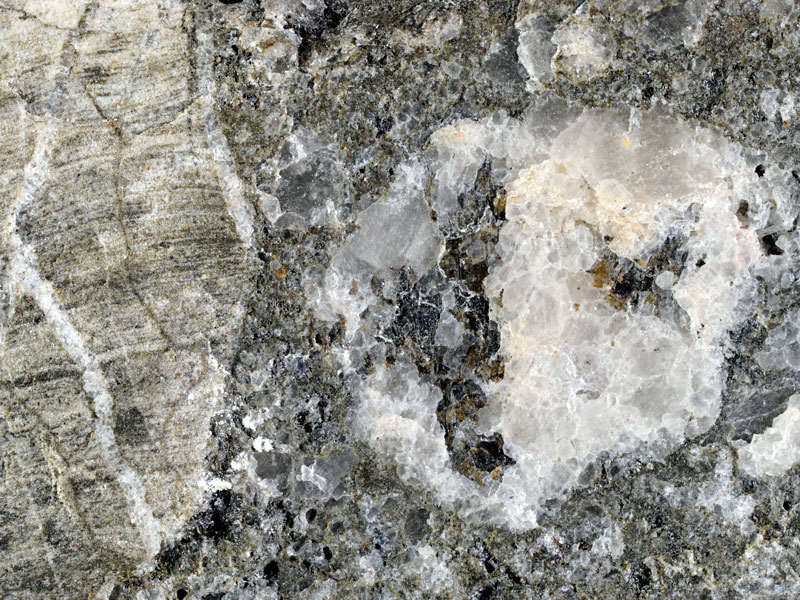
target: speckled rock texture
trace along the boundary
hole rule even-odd
[[[10,599],[203,600],[354,599],[790,599],[800,597],[800,72],[800,7],[788,0],[0,0],[0,597]]]

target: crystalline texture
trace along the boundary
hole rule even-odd
[[[737,319],[736,308],[743,299],[748,266],[760,255],[757,241],[737,220],[728,177],[730,167],[745,168],[738,158],[720,153],[727,150],[721,141],[698,134],[688,125],[658,111],[637,115],[587,111],[555,140],[550,158],[530,167],[508,184],[507,219],[499,244],[502,261],[492,270],[486,284],[502,334],[502,349],[506,358],[505,379],[490,389],[491,402],[483,414],[486,431],[501,431],[516,465],[510,468],[500,490],[533,505],[562,489],[571,487],[586,462],[601,452],[630,450],[645,442],[671,442],[709,427],[718,413],[721,388],[722,336]],[[609,254],[643,265],[669,235],[685,237],[687,264],[676,267],[673,298],[688,320],[670,318],[646,308],[619,304],[625,292],[619,281],[603,281]]]
[[[502,434],[506,452],[513,460],[499,481],[487,481],[482,486],[456,473],[450,465],[436,411],[439,394],[404,359],[378,368],[361,381],[353,421],[355,432],[379,453],[397,464],[402,478],[435,490],[440,500],[469,514],[517,529],[535,526],[541,504],[574,488],[583,469],[600,454],[642,452],[658,457],[688,436],[704,432],[718,416],[723,382],[722,366],[728,330],[746,316],[753,302],[751,267],[763,268],[764,258],[757,238],[737,214],[741,198],[751,198],[750,223],[764,223],[768,209],[759,199],[758,177],[743,151],[712,132],[689,124],[658,108],[645,113],[589,110],[581,112],[546,98],[518,120],[499,113],[485,120],[455,122],[432,135],[430,203],[443,230],[454,227],[458,196],[469,188],[483,164],[492,164],[492,177],[506,189],[506,217],[484,287],[491,302],[491,315],[500,327],[505,376],[500,382],[484,384],[488,403],[479,413],[481,434]],[[380,344],[378,337],[357,325],[362,309],[379,304],[363,283],[344,297],[350,277],[364,283],[371,275],[409,264],[420,274],[432,268],[441,242],[427,214],[420,164],[414,159],[404,166],[391,196],[374,204],[358,218],[361,228],[348,240],[326,276],[329,286],[320,314],[348,314],[348,341],[363,348]],[[444,315],[435,342],[447,346],[449,321]],[[430,234],[428,244],[414,244]]]
[[[755,435],[751,443],[739,450],[739,468],[752,476],[774,476],[779,475],[800,459],[800,395],[795,394],[789,400],[787,410],[777,417],[770,428],[763,433]]]

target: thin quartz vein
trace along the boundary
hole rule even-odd
[[[246,201],[242,182],[237,173],[224,135],[220,127],[214,107],[216,88],[211,62],[212,44],[206,32],[198,30],[197,35],[197,69],[203,109],[203,118],[208,144],[216,169],[220,187],[230,216],[234,222],[238,236],[247,248],[252,247],[253,229],[253,209]]]
[[[96,358],[89,349],[80,334],[72,324],[66,311],[61,307],[52,284],[41,277],[32,248],[24,243],[17,232],[18,213],[33,202],[47,180],[50,167],[49,151],[53,142],[56,124],[51,120],[44,125],[44,129],[38,136],[32,158],[24,170],[24,179],[18,199],[7,225],[7,232],[13,254],[10,263],[9,274],[12,292],[31,296],[42,311],[46,320],[68,354],[83,369],[83,387],[93,400],[95,419],[94,428],[105,462],[116,477],[118,483],[124,491],[131,519],[137,528],[145,546],[150,553],[158,552],[163,525],[155,518],[145,498],[144,488],[137,474],[121,457],[112,428],[113,399],[108,390],[108,385]]]

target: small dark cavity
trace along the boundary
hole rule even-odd
[[[769,256],[774,256],[781,255],[785,252],[777,246],[776,242],[777,238],[775,234],[769,234],[761,237],[760,241],[761,247],[764,253]]]
[[[653,304],[659,316],[673,316],[674,308],[668,293],[653,287],[655,277],[662,271],[670,271],[679,277],[683,269],[688,253],[683,245],[684,239],[681,235],[671,235],[653,253],[644,267],[630,260],[617,255],[607,248],[588,272],[593,275],[593,286],[607,291],[606,300],[617,310],[637,309],[645,302]]]
[[[329,30],[335,30],[346,16],[346,7],[337,2],[326,0],[324,10],[320,13],[304,19],[288,19],[288,26],[302,39],[298,50],[298,59],[301,64],[305,63],[310,56],[313,46],[321,42],[324,33]],[[308,82],[313,85],[313,81]]]
[[[740,222],[743,227],[748,227],[749,223],[749,205],[747,201],[742,200],[737,208],[736,215]]]
[[[652,571],[647,565],[642,563],[636,571],[634,576],[634,580],[638,588],[641,589],[645,588],[651,585],[652,579]]]
[[[328,333],[328,342],[331,344],[335,344],[340,342],[344,339],[345,327],[345,321],[343,317],[340,317],[338,321],[332,326]]]
[[[266,564],[263,570],[263,574],[266,579],[271,582],[275,580],[278,576],[280,571],[277,561],[273,560]]]
[[[188,593],[185,589],[178,589],[176,595],[178,599],[178,600],[182,600],[187,597]]]
[[[390,115],[388,116],[380,116],[376,117],[375,122],[376,127],[377,131],[376,137],[380,138],[390,131],[394,125],[394,118]]]
[[[631,295],[635,289],[639,291],[634,278],[635,274],[633,274],[629,271],[623,278],[621,281],[614,283],[612,291],[615,296],[622,297],[627,297]],[[647,289],[645,285],[643,289]]]
[[[756,173],[758,177],[763,177],[765,173],[765,166],[761,164],[760,164],[755,167],[755,173]]]
[[[477,443],[473,451],[475,455],[474,461],[477,468],[484,471],[491,471],[500,466],[507,466],[514,463],[513,459],[506,455],[503,450],[504,443],[502,436],[498,433],[494,433],[491,439],[485,439]]]
[[[181,555],[180,549],[176,547],[171,547],[164,552],[160,558],[160,561],[169,568],[173,568],[177,564],[180,559]]]
[[[488,574],[489,573],[493,573],[496,569],[491,559],[486,559],[483,563],[484,567]]]
[[[328,546],[324,546],[326,547],[323,547],[323,553],[325,560],[330,561],[333,555],[332,552]]]
[[[196,517],[196,524],[201,535],[208,538],[217,539],[221,538],[230,528],[230,519],[228,514],[232,501],[232,495],[230,490],[220,490],[213,495],[209,503],[209,507]]]

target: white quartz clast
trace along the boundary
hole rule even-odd
[[[359,319],[364,309],[380,305],[367,283],[374,273],[386,277],[404,264],[420,274],[433,267],[444,246],[435,226],[447,227],[456,213],[458,194],[471,186],[478,170],[488,159],[507,194],[506,217],[496,249],[501,259],[491,266],[483,287],[492,302],[491,315],[500,327],[505,376],[499,383],[485,384],[489,404],[480,413],[480,426],[485,433],[500,432],[515,464],[506,468],[501,482],[491,481],[481,486],[450,469],[442,428],[435,418],[440,391],[419,378],[415,368],[401,355],[392,367],[380,366],[358,385],[358,403],[352,418],[353,431],[380,454],[396,463],[402,478],[434,491],[441,502],[517,530],[535,526],[541,504],[574,488],[582,471],[599,455],[646,450],[655,456],[710,427],[719,414],[727,333],[752,310],[752,268],[764,258],[757,239],[737,211],[747,198],[751,225],[765,220],[765,192],[745,151],[714,133],[657,108],[648,112],[578,110],[546,98],[518,120],[499,114],[480,122],[458,121],[433,134],[427,154],[404,165],[390,194],[361,213],[358,230],[347,240],[314,295],[318,313],[326,319],[345,317],[349,350],[359,351],[381,341]],[[675,301],[679,318],[640,307],[616,306],[608,300],[609,289],[592,278],[592,266],[609,254],[642,265],[671,236],[682,240],[683,268],[659,274],[654,283]],[[352,352],[340,356],[346,371]]]

